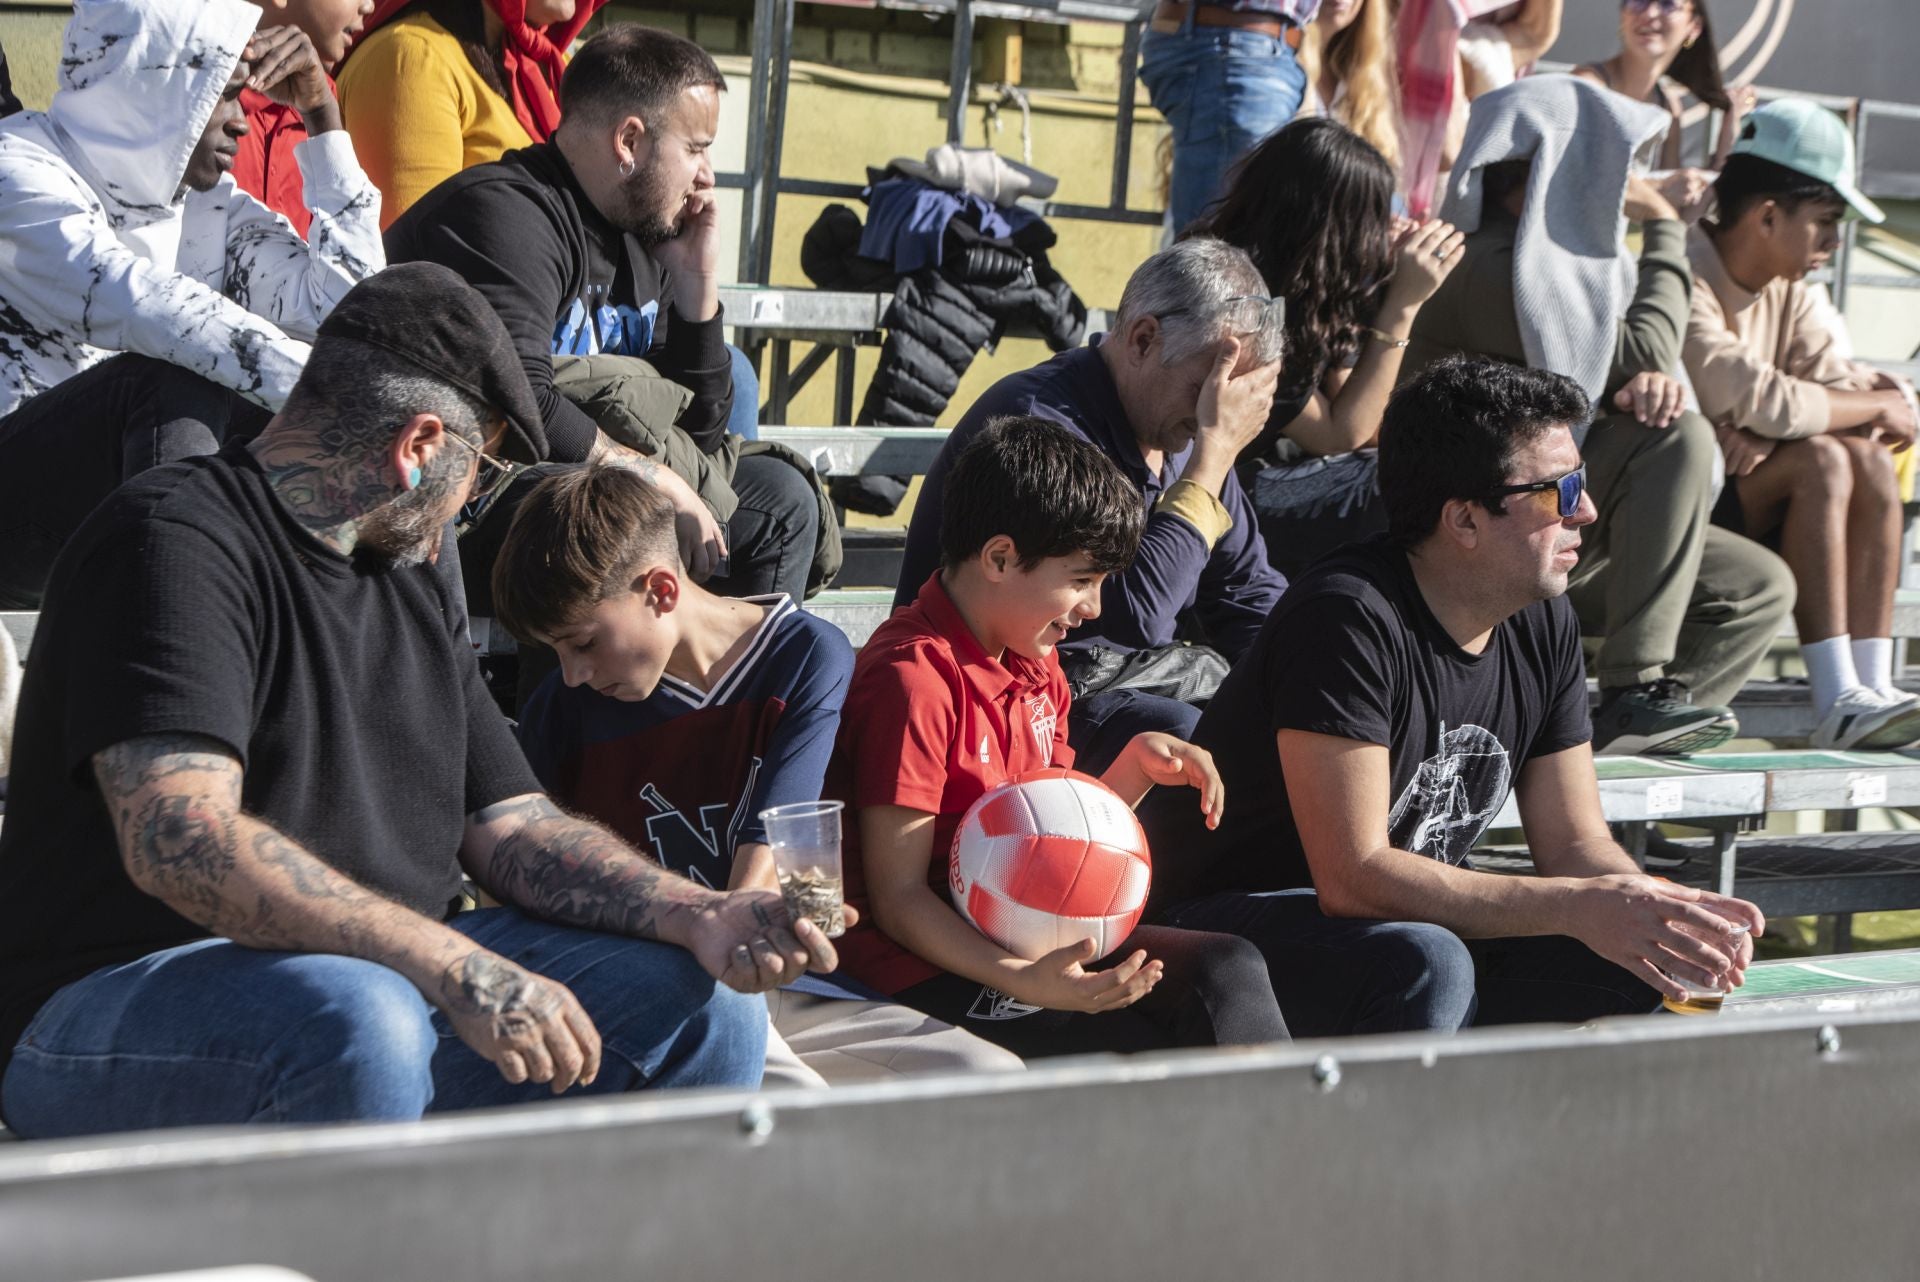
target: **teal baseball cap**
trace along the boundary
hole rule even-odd
[[[1885,213],[1859,190],[1856,181],[1856,160],[1851,136],[1839,116],[1823,107],[1803,99],[1787,98],[1766,103],[1748,115],[1731,153],[1753,155],[1831,185],[1858,216],[1876,224],[1884,222]]]

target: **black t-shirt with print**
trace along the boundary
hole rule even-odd
[[[438,921],[452,914],[460,892],[458,853],[467,814],[507,797],[541,791],[502,714],[488,696],[445,577],[426,566],[407,567],[334,553],[294,522],[243,445],[156,469],[121,486],[73,535],[54,566],[25,676],[14,743],[12,784],[0,840],[0,1072],[32,1015],[56,989],[95,970],[208,936],[208,932],[137,888],[126,873],[90,761],[97,751],[140,735],[189,734],[223,742],[244,765],[242,806],[370,890]]]
[[[1565,597],[1537,603],[1498,625],[1482,654],[1466,653],[1445,631],[1420,594],[1405,553],[1380,538],[1335,552],[1290,586],[1249,652],[1234,668],[1200,720],[1193,739],[1212,753],[1226,785],[1227,804],[1220,829],[1206,833],[1189,803],[1150,806],[1158,903],[1216,890],[1269,891],[1313,885],[1277,756],[1276,732],[1292,728],[1387,746],[1391,765],[1390,836],[1394,846],[1460,865],[1507,798],[1524,763],[1589,741],[1591,732],[1578,623]]]

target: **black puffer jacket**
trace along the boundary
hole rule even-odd
[[[958,216],[948,224],[942,262],[901,276],[889,263],[859,256],[862,222],[852,209],[835,203],[824,210],[802,242],[802,269],[822,289],[881,292],[891,289],[896,297],[885,318],[888,333],[877,369],[856,420],[859,425],[932,426],[946,408],[976,354],[1006,335],[1039,336],[1056,352],[1077,346],[1085,334],[1086,307],[1047,260],[1046,251],[1057,241],[1050,227],[1037,220],[1012,239],[991,238]],[[828,491],[838,503],[857,511],[886,517],[896,509],[908,489],[908,477],[832,477]]]
[[[849,207],[834,204],[825,210],[804,238],[801,265],[819,288],[883,291],[891,287],[896,298],[886,317],[888,336],[857,422],[863,425],[931,426],[945,408],[975,356],[1007,334],[1041,337],[1055,352],[1077,346],[1084,336],[1086,307],[1052,267],[1045,252],[1057,241],[1050,227],[1037,220],[1013,238],[990,238],[959,216],[948,224],[942,263],[898,276],[887,263],[859,257],[860,219]]]

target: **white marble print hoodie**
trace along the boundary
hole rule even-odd
[[[262,12],[243,0],[77,0],[66,33],[57,91],[47,112],[22,112],[0,122],[0,415],[12,413],[22,402],[119,352],[135,352],[182,366],[278,411],[304,364],[319,323],[352,285],[384,266],[377,191],[360,169],[344,130],[309,139],[295,149],[313,219],[308,240],[225,176],[207,193],[182,190],[185,167]]]

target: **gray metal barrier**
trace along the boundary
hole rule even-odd
[[[1920,1250],[1912,1204],[1920,1173],[1920,1020],[1866,1009],[1848,1015],[1609,1021],[1588,1030],[1496,1030],[1446,1039],[1390,1038],[1136,1059],[1077,1061],[1027,1073],[787,1095],[644,1097],[380,1127],[118,1138],[118,1143],[10,1146],[0,1152],[0,1278],[47,1282],[244,1262],[285,1265],[321,1281],[815,1277],[971,1282],[1014,1278],[1558,1280],[1657,1278],[1912,1278]]]

